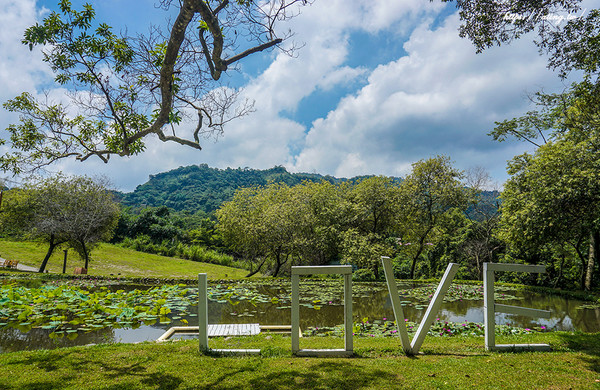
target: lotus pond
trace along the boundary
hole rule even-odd
[[[42,283],[38,280],[26,282],[13,279],[0,279],[0,352],[113,342],[137,342],[156,339],[172,326],[197,325],[197,288],[182,284],[154,286],[133,285],[110,281],[83,278]],[[209,285],[209,323],[259,323],[263,325],[290,324],[290,281],[264,279]],[[600,306],[559,296],[496,286],[496,300],[519,306],[551,310],[552,318],[538,319],[500,313],[496,314],[497,331],[506,333],[558,330],[600,332]],[[337,325],[343,322],[343,284],[341,280],[329,279],[306,279],[300,283],[301,306],[300,315],[301,327],[307,335],[334,334],[342,331]],[[460,334],[483,334],[483,286],[468,284],[453,284],[447,295],[430,334],[438,336]],[[354,332],[360,336],[392,336],[395,332],[392,309],[385,283],[353,283]],[[409,330],[416,329],[436,288],[435,284],[414,284],[400,283],[399,287]]]

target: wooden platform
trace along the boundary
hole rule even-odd
[[[211,337],[238,336],[242,336],[255,335],[259,334],[261,330],[259,324],[208,324],[208,336]]]
[[[241,336],[258,335],[261,329],[259,324],[208,324],[208,337]],[[176,333],[181,334],[198,334],[198,326],[188,326],[184,327],[173,327],[167,330],[157,341],[165,341],[167,340]]]

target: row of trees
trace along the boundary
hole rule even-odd
[[[375,277],[379,277],[379,256],[403,254],[409,262],[409,277],[414,278],[417,274],[417,264],[441,240],[455,213],[465,211],[474,197],[461,183],[462,173],[453,168],[448,157],[438,157],[413,163],[413,171],[402,182],[386,177],[371,177],[357,182],[334,185],[328,182],[308,182],[291,187],[285,184],[274,183],[264,187],[254,187],[241,189],[217,211],[218,229],[231,249],[250,262],[253,272],[266,269],[276,277],[284,267],[294,264],[323,264],[337,261],[371,269]]]
[[[383,255],[394,257],[397,277],[406,278],[439,277],[449,262],[461,263],[459,277],[466,279],[481,279],[483,262],[512,262],[547,265],[547,273],[539,280],[528,276],[506,275],[507,280],[528,283],[540,283],[552,287],[592,289],[599,283],[597,222],[600,209],[600,156],[589,151],[589,138],[583,144],[559,139],[540,148],[534,155],[523,155],[511,163],[512,177],[501,194],[479,190],[490,185],[489,176],[477,168],[464,174],[452,167],[447,157],[437,157],[415,163],[412,172],[402,181],[380,176],[336,185],[326,182],[308,182],[294,186],[279,183],[241,189],[217,211],[217,227],[229,249],[247,262],[252,274],[260,271],[277,276],[293,265],[323,264],[339,262],[356,266],[359,274],[380,279],[379,258]]]
[[[543,280],[510,279],[526,283],[535,282],[556,287],[592,289],[598,282],[598,241],[595,222],[599,204],[596,172],[600,172],[599,162],[581,144],[559,140],[540,147],[534,156],[526,155],[512,163],[515,172],[501,195],[502,206],[496,192],[483,192],[478,189],[489,186],[489,178],[482,170],[471,170],[465,174],[453,168],[448,157],[437,157],[415,163],[412,172],[403,180],[380,176],[333,184],[327,181],[307,182],[293,186],[282,183],[273,183],[266,186],[242,188],[216,212],[216,220],[173,212],[165,207],[143,209],[137,214],[118,206],[103,182],[84,177],[54,177],[5,192],[0,214],[1,233],[47,242],[48,250],[40,268],[42,273],[53,251],[61,245],[75,248],[88,267],[90,250],[100,241],[107,240],[144,251],[230,265],[235,260],[214,251],[226,252],[245,262],[251,274],[261,272],[275,276],[286,274],[291,265],[339,262],[356,266],[360,279],[380,279],[379,259],[383,254],[394,258],[396,276],[402,278],[438,277],[450,261],[461,264],[459,277],[466,279],[481,279],[483,261],[521,262],[547,265],[548,272]]]

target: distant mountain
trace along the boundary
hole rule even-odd
[[[285,168],[280,166],[265,170],[259,170],[246,168],[230,169],[232,168],[222,169],[212,168],[205,164],[177,168],[167,172],[151,175],[148,182],[138,186],[133,192],[117,194],[117,198],[123,205],[135,208],[166,206],[177,211],[183,211],[194,213],[200,211],[211,213],[218,209],[222,203],[231,199],[238,188],[261,185],[265,185],[271,182],[285,183],[291,186],[307,181],[327,181],[334,184],[347,180],[318,174],[300,173],[289,173]]]
[[[166,206],[176,211],[182,211],[192,213],[203,212],[209,214],[218,209],[223,202],[231,200],[237,188],[256,186],[264,186],[271,182],[285,183],[291,186],[299,184],[305,181],[327,181],[333,184],[338,184],[345,181],[362,179],[370,176],[360,176],[349,179],[306,173],[289,173],[284,167],[280,166],[264,170],[246,168],[224,169],[211,168],[206,164],[182,167],[166,172],[150,176],[148,182],[140,185],[131,193],[115,193],[116,198],[121,204],[134,208]],[[484,191],[481,196],[486,205],[485,213],[492,213],[499,193]],[[479,218],[471,207],[466,213],[477,219]],[[402,181],[400,177],[393,180]]]

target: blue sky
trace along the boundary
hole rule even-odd
[[[53,170],[73,174],[106,175],[118,190],[130,191],[147,180],[149,175],[187,165],[205,163],[217,168],[246,167],[262,169],[281,164],[293,172],[314,172],[342,177],[371,174],[405,176],[414,162],[440,154],[450,156],[457,168],[465,170],[475,167],[484,167],[499,187],[507,179],[506,160],[529,149],[527,145],[515,142],[496,143],[487,134],[494,126],[494,122],[520,115],[531,109],[527,95],[542,88],[548,92],[562,90],[565,86],[554,73],[546,69],[546,59],[540,56],[530,37],[477,54],[470,42],[458,36],[459,20],[453,4],[420,0],[374,1],[370,0],[316,0],[312,6],[303,9],[302,14],[285,25],[296,33],[293,39],[305,46],[292,58],[278,51],[257,54],[240,63],[240,71],[224,77],[234,88],[244,88],[243,96],[255,101],[255,112],[230,124],[218,140],[204,140],[202,152],[150,138],[145,154],[127,158],[114,158],[107,164],[90,160],[85,162],[65,161],[53,166]],[[51,0],[0,0],[0,49],[3,54],[0,64],[0,100],[5,101],[24,91],[40,95],[46,88],[53,97],[65,92],[51,83],[52,75],[42,62],[39,51],[32,52],[19,43],[23,30],[57,5]],[[131,32],[144,32],[150,23],[163,24],[168,14],[154,7],[154,0],[103,0],[90,2],[97,10],[97,19],[106,21],[116,29],[127,29]],[[16,119],[2,110],[0,114],[0,129]]]

